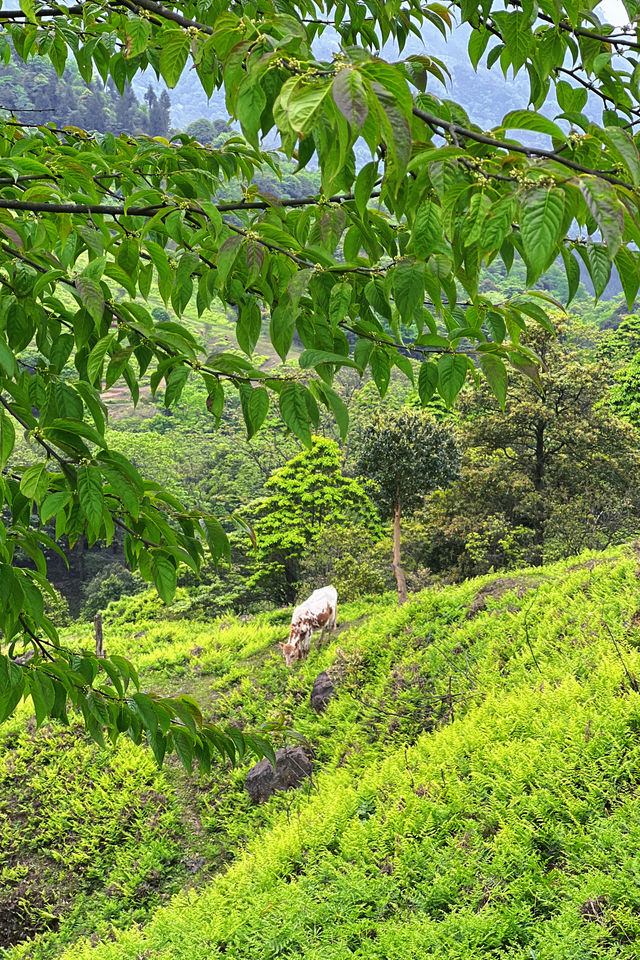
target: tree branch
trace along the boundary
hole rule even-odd
[[[604,171],[586,167],[560,155],[555,151],[534,147],[528,147],[516,142],[505,141],[444,120],[414,105],[412,113],[431,127],[443,130],[485,145],[531,157],[539,157],[576,171],[602,179],[612,184],[622,186],[632,191],[636,190],[633,185]]]

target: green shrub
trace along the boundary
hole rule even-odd
[[[64,596],[56,589],[52,588],[55,596],[51,596],[48,592],[44,594],[44,613],[54,624],[57,628],[69,626],[70,620],[70,614],[68,602]]]
[[[380,594],[394,588],[393,572],[389,559],[391,548],[389,540],[374,538],[368,530],[361,526],[331,526],[322,528],[305,554],[301,564],[301,585],[299,596],[305,596],[314,590],[328,584],[333,584],[337,589],[340,602],[351,601],[357,598],[373,594]]]
[[[110,563],[97,573],[83,588],[84,600],[82,615],[83,619],[93,619],[96,613],[105,611],[110,603],[124,597],[131,596],[146,588],[138,572],[134,574],[123,565],[119,563]]]

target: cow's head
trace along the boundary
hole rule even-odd
[[[300,644],[289,641],[285,643],[280,643],[280,647],[282,650],[284,657],[286,666],[290,668],[293,664],[293,663],[301,658],[301,653]]]

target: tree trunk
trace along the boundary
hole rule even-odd
[[[399,605],[405,604],[407,598],[407,589],[405,573],[401,565],[400,525],[401,513],[401,505],[398,503],[395,508],[394,516],[393,535],[393,567],[397,583]]]
[[[95,616],[94,620],[95,636],[95,645],[96,657],[100,658],[104,658],[103,636],[102,621],[102,615],[99,611]]]
[[[536,426],[536,444],[534,474],[534,487],[537,493],[542,494],[545,486],[545,469],[546,465],[545,444],[545,425],[544,421],[539,421]],[[541,565],[543,560],[544,540],[544,520],[540,517],[536,517],[534,528],[534,544],[538,550],[538,554],[534,559],[533,564],[537,566]]]

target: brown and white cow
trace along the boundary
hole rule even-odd
[[[286,666],[291,667],[294,662],[305,659],[309,652],[312,634],[318,630],[322,630],[319,643],[322,644],[325,630],[332,630],[336,627],[337,609],[337,590],[332,586],[327,586],[313,592],[310,597],[294,610],[292,618],[289,638],[287,642],[280,645],[284,655]]]

